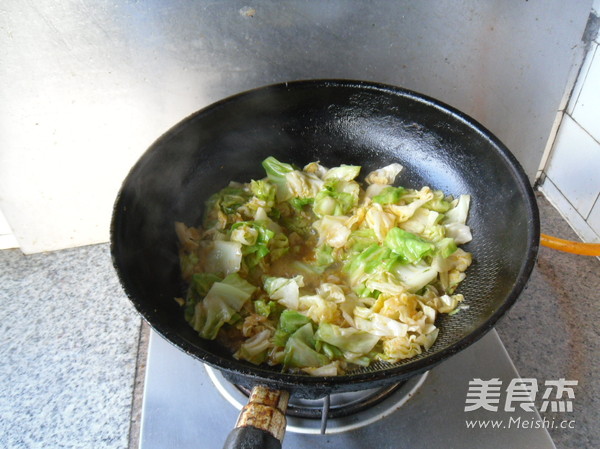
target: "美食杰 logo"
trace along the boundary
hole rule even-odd
[[[573,411],[573,401],[575,397],[575,388],[578,384],[578,380],[567,380],[563,378],[556,380],[547,380],[541,384],[536,378],[519,378],[513,379],[506,385],[498,378],[485,379],[475,378],[469,382],[464,411],[468,413],[479,410],[513,412],[522,410],[526,412],[535,412],[536,408],[541,412],[563,412],[568,413]],[[529,420],[519,416],[504,420],[500,419],[496,420],[466,420],[467,428],[498,428],[502,429],[514,427],[523,428],[574,428],[574,421],[564,419],[559,421],[553,420],[533,418]]]

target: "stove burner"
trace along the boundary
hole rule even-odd
[[[392,394],[405,383],[403,382],[387,387],[344,393],[338,393],[317,399],[304,399],[292,397],[288,404],[286,415],[300,418],[311,419],[322,419],[323,409],[328,410],[327,418],[332,419],[344,417],[360,412],[382,401]],[[251,391],[244,386],[235,385],[243,394],[249,397]]]
[[[292,398],[286,414],[287,418],[287,431],[302,434],[336,434],[361,428],[386,417],[395,412],[410,399],[426,380],[428,372],[390,387],[343,393],[336,393],[321,399],[313,400]],[[219,371],[205,365],[208,376],[222,396],[239,411],[247,402],[249,391],[228,382]],[[328,409],[329,413],[323,413]]]

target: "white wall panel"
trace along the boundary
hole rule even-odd
[[[228,95],[270,83],[309,78],[353,78],[395,84],[433,96],[473,116],[497,135],[515,154],[533,180],[572,68],[580,63],[582,48],[581,38],[593,0],[529,2],[520,0],[479,2],[467,1],[278,2],[259,0],[252,3],[255,15],[242,14],[247,3],[200,1],[34,1],[3,1],[0,21],[0,204],[25,253],[107,241],[112,202],[127,170],[152,141],[187,114]]]
[[[572,113],[573,118],[597,141],[600,142],[600,51],[598,51],[598,44],[594,43],[590,51],[590,57],[591,61],[588,69],[584,75],[584,80]]]
[[[569,116],[565,114],[558,132],[550,163],[547,171],[547,175],[583,218],[587,217],[600,192],[600,143],[597,142]]]

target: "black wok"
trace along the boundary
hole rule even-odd
[[[539,244],[539,217],[532,189],[518,162],[501,142],[471,118],[433,99],[396,87],[358,81],[318,80],[279,84],[246,92],[220,101],[186,118],[158,139],[137,162],[125,180],[115,204],[111,229],[111,246],[113,262],[125,291],[139,312],[156,331],[183,351],[222,371],[230,380],[247,387],[261,384],[305,397],[321,397],[328,393],[364,389],[393,383],[427,370],[481,338],[513,304],[524,287],[533,267]],[[182,295],[183,288],[178,263],[177,239],[174,230],[175,220],[194,226],[200,222],[204,200],[233,180],[245,182],[265,176],[260,161],[271,155],[281,160],[301,165],[318,159],[325,167],[346,164],[362,165],[364,173],[396,161],[405,167],[397,181],[404,186],[417,188],[427,185],[453,195],[470,194],[472,198],[469,221],[474,240],[463,247],[473,254],[474,261],[459,289],[469,308],[453,316],[441,315],[437,323],[440,328],[439,338],[431,349],[418,356],[392,365],[377,363],[344,376],[324,378],[282,373],[277,368],[259,367],[237,360],[214,342],[201,339],[185,321],[182,310],[173,298]]]

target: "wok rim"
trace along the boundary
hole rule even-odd
[[[236,376],[242,376],[257,384],[265,384],[285,389],[286,384],[295,388],[325,387],[333,390],[344,385],[383,381],[397,381],[427,371],[446,359],[463,350],[483,337],[514,304],[523,291],[534,268],[540,243],[540,227],[539,212],[533,189],[521,165],[507,147],[490,131],[472,117],[437,99],[405,88],[377,82],[333,78],[297,80],[264,85],[228,96],[198,110],[179,121],[154,141],[137,160],[125,178],[117,195],[113,208],[110,229],[110,246],[112,262],[122,287],[137,311],[153,330],[170,343],[187,354],[215,368]],[[496,311],[470,333],[451,345],[416,360],[387,368],[338,376],[311,376],[307,374],[280,373],[231,358],[224,358],[197,346],[173,332],[162,323],[153,321],[150,316],[150,308],[134,296],[127,284],[117,262],[116,224],[123,191],[131,174],[145,156],[164,141],[181,131],[189,122],[222,106],[268,90],[309,88],[352,88],[362,91],[366,90],[383,92],[395,96],[403,97],[430,106],[457,119],[484,138],[505,161],[526,201],[525,206],[530,215],[527,222],[528,242],[525,259],[517,278],[509,294]]]

